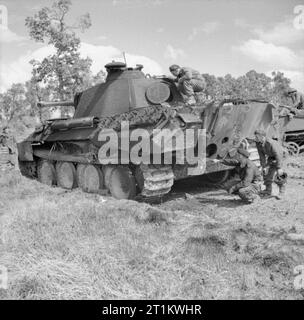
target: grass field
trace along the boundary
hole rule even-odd
[[[220,190],[213,190],[190,182],[191,187],[187,187],[187,183],[177,185],[166,202],[156,205],[131,201],[116,201],[109,197],[83,193],[76,189],[72,191],[48,187],[20,176],[16,170],[8,173],[0,173],[0,220],[1,226],[0,263],[9,269],[8,290],[0,289],[0,299],[304,299],[304,290],[295,290],[293,268],[304,263],[304,252],[303,243],[287,240],[286,235],[291,232],[304,233],[304,184],[301,179],[291,179],[287,192],[287,200],[268,199],[255,205],[241,205],[237,199]],[[297,163],[293,168],[304,170]]]

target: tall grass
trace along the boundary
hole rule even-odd
[[[118,201],[96,195],[82,193],[78,190],[67,192],[58,188],[50,188],[24,178],[15,172],[0,176],[1,233],[0,254],[0,263],[9,269],[9,286],[7,290],[0,290],[1,299],[205,299],[302,298],[301,294],[292,288],[292,266],[300,261],[298,254],[303,254],[299,248],[293,248],[295,255],[290,255],[280,230],[269,233],[266,227],[256,228],[243,222],[238,223],[234,221],[225,223],[215,215],[212,208],[206,207],[203,212],[192,211],[182,212],[178,206],[174,209],[164,206],[153,206],[132,201]]]

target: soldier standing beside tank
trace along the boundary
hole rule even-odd
[[[228,194],[237,194],[244,202],[251,203],[258,199],[261,188],[262,177],[260,172],[256,165],[249,159],[249,152],[241,148],[237,148],[237,154],[235,159],[230,159],[218,160],[222,163],[229,166],[235,166],[238,174],[240,178],[240,181],[232,181],[233,183],[227,188]],[[216,159],[215,162],[219,162]]]
[[[188,105],[194,105],[196,102],[195,96],[195,92],[201,92],[205,90],[206,84],[205,80],[201,74],[197,71],[193,69],[186,67],[181,67],[175,64],[169,67],[170,72],[176,77],[175,81],[178,83],[177,86],[178,90],[181,92],[185,99],[185,103]]]
[[[6,165],[10,166],[11,167],[16,167],[17,162],[16,143],[15,139],[14,138],[9,132],[8,126],[7,128],[6,126],[1,129],[0,130],[0,147],[5,148],[3,149],[8,151],[4,153],[8,154],[8,158],[6,160]],[[2,159],[0,159],[0,162],[2,162]]]
[[[274,181],[276,175],[279,177],[283,177],[285,174],[282,168],[283,163],[283,150],[277,141],[272,139],[268,139],[264,130],[255,130],[255,136],[256,144],[258,151],[261,165],[263,169],[264,185],[265,183],[266,189],[261,193],[265,196],[268,197],[272,195],[272,184]],[[283,184],[278,184],[279,188],[279,196],[276,197],[280,200],[285,193],[285,183],[281,183]]]
[[[1,129],[0,132],[0,145],[6,146],[8,138],[8,132],[7,127],[5,127]]]

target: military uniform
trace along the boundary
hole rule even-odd
[[[5,154],[4,159],[5,160],[1,159],[0,160],[1,163],[5,162],[6,165],[11,167],[12,166],[17,167],[18,160],[17,155],[16,146],[16,142],[14,137],[8,133],[7,128],[6,128],[2,130],[0,130],[0,148],[3,150],[0,153]]]
[[[237,166],[235,167],[240,177],[240,181],[235,183],[230,189],[228,193],[238,194],[242,200],[247,202],[251,202],[257,197],[261,190],[261,185],[262,177],[260,172],[256,165],[252,161],[248,159],[244,160],[244,166],[241,168],[241,164],[238,160],[233,159],[229,160],[223,160],[222,162],[227,165]]]
[[[292,98],[293,106],[297,109],[304,109],[304,98],[303,94],[301,94],[298,92],[294,92],[294,94],[290,97]]]
[[[266,139],[265,143],[257,142],[256,144],[258,151],[260,159],[261,166],[264,168],[268,167],[268,171],[264,176],[264,183],[266,187],[265,194],[271,194],[272,190],[272,184],[274,180],[274,177],[277,170],[282,168],[283,154],[283,150],[276,140],[270,139]],[[284,193],[285,189],[285,184],[279,192]]]
[[[300,110],[304,109],[304,95],[298,92],[297,90],[293,89],[292,90],[285,92],[285,94],[288,100],[288,103],[293,107]]]
[[[304,108],[304,96],[303,94],[299,94],[298,92],[297,97],[296,103],[295,107],[298,109],[303,110]]]
[[[180,92],[186,96],[191,97],[189,96],[194,96],[194,93],[202,91],[206,88],[206,84],[204,79],[200,73],[194,69],[183,67],[180,71],[177,77],[178,84],[178,88]]]

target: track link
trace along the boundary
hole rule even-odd
[[[141,165],[140,168],[142,176],[142,182],[141,189],[142,187],[141,195],[145,197],[159,197],[168,193],[169,193],[174,182],[174,174],[171,166],[169,166]]]

